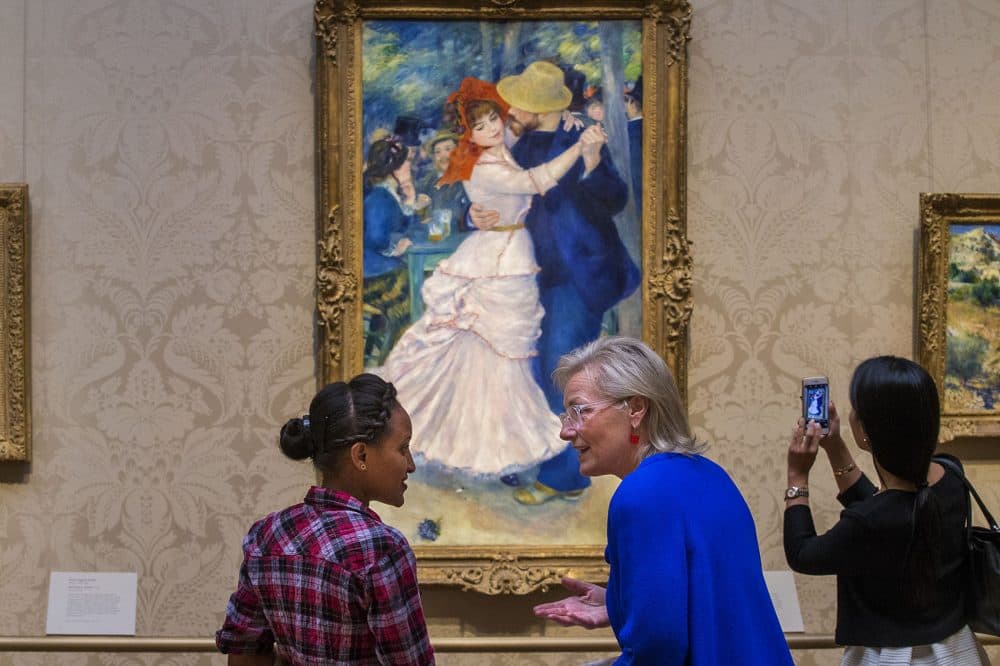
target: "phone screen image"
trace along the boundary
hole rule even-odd
[[[817,384],[815,385],[807,385],[803,387],[804,416],[807,422],[813,420],[825,427],[829,419],[828,410],[829,401],[828,398],[828,385],[824,384]]]

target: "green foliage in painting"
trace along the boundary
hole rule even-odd
[[[987,352],[988,344],[986,340],[976,335],[959,333],[950,337],[947,345],[946,374],[955,376],[965,381],[969,380],[982,374],[983,369],[982,364]]]
[[[971,289],[971,295],[979,305],[983,306],[1000,305],[1000,282],[993,278],[988,279],[974,284]]]
[[[428,127],[440,127],[448,115],[443,102],[467,75],[491,81],[517,72],[532,61],[543,59],[583,73],[588,87],[600,87],[604,84],[603,53],[598,22],[553,22],[393,21],[371,21],[364,24],[362,70],[365,106],[365,132],[368,136],[378,127],[391,129],[397,115],[416,116]],[[624,71],[618,85],[641,76],[641,22],[624,20],[621,24],[621,42]]]

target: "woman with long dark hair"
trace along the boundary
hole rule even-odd
[[[964,589],[964,521],[966,509],[964,487],[958,476],[933,460],[940,424],[938,391],[931,376],[915,362],[893,356],[879,356],[860,363],[850,382],[850,429],[859,449],[871,453],[880,484],[877,488],[859,469],[840,433],[840,421],[834,404],[830,406],[830,434],[823,436],[817,423],[799,419],[789,444],[784,539],[787,562],[797,572],[816,575],[837,575],[838,596],[836,642],[846,647],[841,664],[982,664],[977,641],[966,623]],[[809,506],[808,479],[820,447],[827,453],[844,508],[839,521],[827,532],[817,536]]]

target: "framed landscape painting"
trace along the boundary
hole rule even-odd
[[[607,575],[603,556],[606,508],[617,481],[601,478],[571,486],[540,484],[555,467],[566,478],[578,475],[572,450],[559,438],[561,398],[549,375],[560,355],[600,335],[640,336],[662,355],[685,390],[691,263],[685,225],[686,57],[692,8],[681,0],[597,2],[490,0],[463,3],[318,0],[315,7],[317,106],[317,287],[319,380],[322,384],[369,370],[393,382],[414,423],[412,448],[416,462],[403,508],[379,511],[414,544],[423,583],[454,585],[491,594],[526,593],[555,584],[566,574],[598,580]]]
[[[941,441],[1000,436],[1000,194],[932,194],[921,194],[920,262],[918,273],[919,323],[918,358],[937,380],[942,406]]]

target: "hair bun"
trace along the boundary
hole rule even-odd
[[[286,456],[294,460],[300,460],[314,456],[314,445],[309,424],[309,418],[307,416],[300,418],[296,417],[288,420],[282,428],[279,437],[279,444],[282,451]]]

